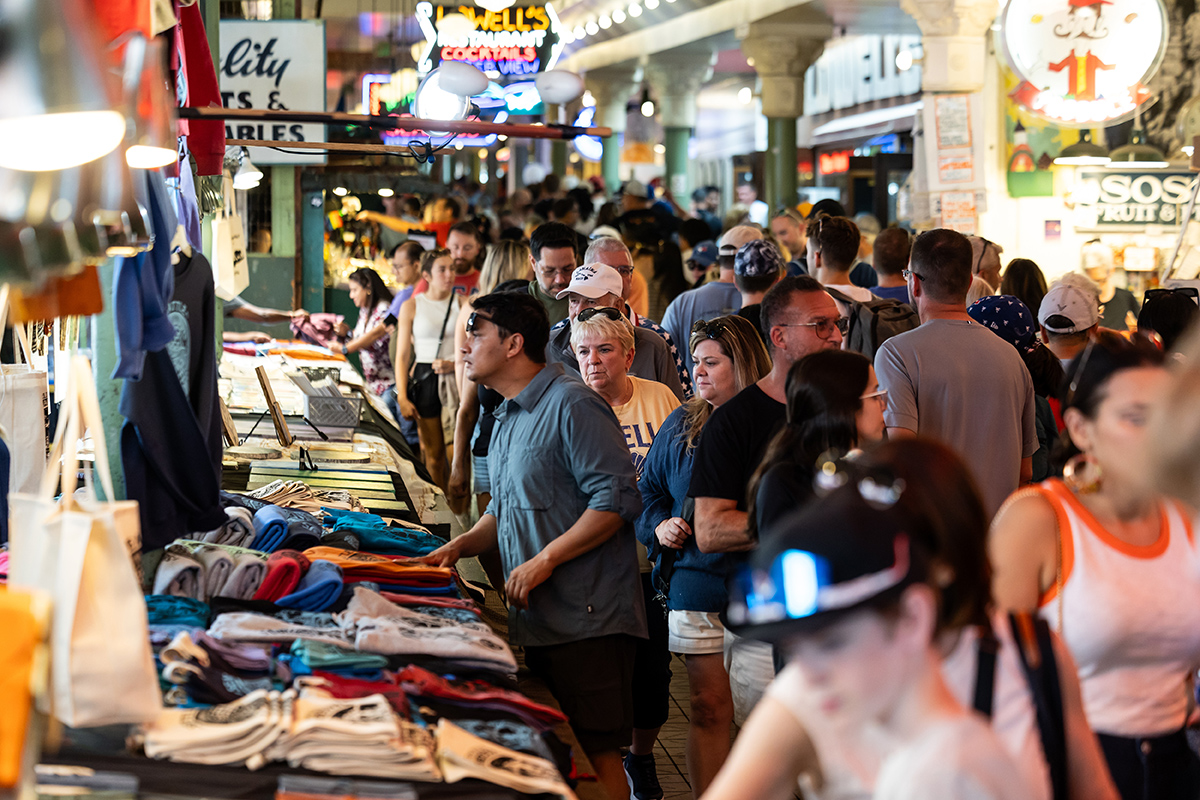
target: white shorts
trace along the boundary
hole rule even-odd
[[[717,612],[685,611],[670,610],[668,617],[668,628],[669,632],[668,649],[674,653],[698,655],[723,653],[724,629]]]
[[[775,676],[773,650],[771,645],[761,641],[740,637],[727,630],[724,634],[724,663],[730,679],[730,685],[734,706],[734,721],[739,726],[744,725],[751,712]]]

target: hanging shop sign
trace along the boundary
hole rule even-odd
[[[810,115],[848,108],[864,103],[916,94],[921,92],[921,69],[918,63],[906,70],[900,70],[895,62],[900,52],[919,53],[921,39],[920,35],[846,36],[829,42],[820,57],[806,72],[804,88],[804,111]]]
[[[559,36],[559,21],[552,5],[519,6],[496,11],[468,6],[436,6],[428,2],[419,2],[416,7],[416,17],[427,42],[418,63],[418,70],[424,75],[444,61],[462,61],[473,65],[493,78],[527,76],[555,68],[563,46]],[[438,28],[440,20],[448,13],[462,14],[473,24],[474,30],[464,36],[454,36]]]
[[[1064,127],[1085,128],[1127,120],[1152,96],[1147,86],[1162,62],[1168,40],[1167,16],[1162,0],[1009,0],[1002,17],[1001,40],[1010,65],[1021,82],[1010,96],[1029,112]]]
[[[1081,170],[1070,200],[1074,203],[1073,223],[1076,230],[1089,231],[1144,229],[1150,225],[1177,227],[1180,219],[1185,214],[1195,174],[1191,172],[1094,170]],[[1200,220],[1200,206],[1193,217]]]
[[[223,104],[226,108],[307,111],[325,111],[325,30],[323,22],[299,20],[271,21],[221,20],[220,25],[220,49],[219,78]],[[252,139],[276,141],[285,149],[288,142],[325,141],[325,125],[309,123],[283,123],[226,121],[226,137],[230,139]],[[285,152],[270,148],[250,148],[250,157],[257,164],[324,164],[327,158],[319,152]]]

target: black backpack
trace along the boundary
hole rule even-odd
[[[849,314],[849,327],[845,337],[845,349],[858,351],[873,361],[876,353],[883,343],[894,336],[916,328],[920,323],[918,315],[911,305],[893,299],[874,297],[869,301],[863,302],[855,300],[835,289],[827,289],[829,294],[847,307]]]

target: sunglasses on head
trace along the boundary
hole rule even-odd
[[[1144,294],[1144,302],[1148,302],[1156,297],[1161,297],[1173,294],[1179,294],[1190,298],[1194,301],[1200,302],[1200,290],[1195,287],[1176,287],[1174,288],[1156,288],[1146,290]]]
[[[987,238],[979,237],[983,243],[978,260],[976,262],[973,274],[978,274],[983,260],[986,255],[989,246],[993,247],[997,246]]]
[[[479,323],[484,322],[494,322],[492,318],[484,315],[477,311],[471,313],[468,317],[465,330],[470,333],[476,333],[479,329]]]
[[[615,308],[609,307],[592,307],[582,310],[577,317],[578,322],[585,322],[599,315],[603,316],[613,321],[619,321],[623,318],[623,314]]]
[[[726,323],[718,318],[710,320],[697,320],[693,325],[690,332],[694,334],[700,333],[711,339],[717,339],[726,329]]]

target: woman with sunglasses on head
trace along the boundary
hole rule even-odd
[[[769,372],[772,364],[753,324],[735,315],[697,322],[690,336],[690,351],[695,362],[694,375],[695,395],[666,418],[646,457],[639,482],[644,508],[635,528],[639,541],[648,548],[656,590],[666,596],[670,651],[684,655],[690,686],[690,706],[687,757],[688,776],[695,796],[702,794],[729,753],[730,725],[733,719],[733,701],[723,658],[724,629],[717,616],[726,603],[725,577],[731,566],[742,559],[737,555],[701,553],[693,536],[694,506],[688,496],[696,445],[711,414],[745,388],[750,387]]]
[[[763,460],[750,483],[748,494],[748,523],[753,536],[768,528],[771,523],[792,512],[811,497],[813,476],[820,456],[831,451],[838,457],[883,440],[885,432],[883,415],[886,405],[886,390],[881,390],[870,359],[855,351],[825,350],[806,356],[793,365],[787,380],[787,422],[768,447]]]
[[[994,590],[998,603],[1009,609],[1038,611],[1060,634],[1078,661],[1086,711],[1123,800],[1195,799],[1200,792],[1200,764],[1185,737],[1193,676],[1200,665],[1200,559],[1191,528],[1192,511],[1162,496],[1154,483],[1146,432],[1149,413],[1169,384],[1162,353],[1147,341],[1102,330],[1069,365],[1062,395],[1064,476],[1018,492],[1002,507],[993,524],[990,547],[995,570]]]
[[[344,341],[332,343],[330,348],[333,352],[342,354],[359,353],[365,384],[370,391],[381,398],[385,397],[394,382],[394,372],[389,350],[390,336],[384,322],[393,296],[376,271],[370,268],[361,268],[351,273],[348,280],[350,299],[360,311],[356,326]]]
[[[864,800],[871,797],[909,797],[924,800],[1014,796],[1030,800],[1116,800],[1116,794],[1083,712],[1078,680],[1068,652],[1049,631],[1038,632],[1037,643],[1018,647],[1010,617],[992,607],[986,546],[987,514],[965,464],[950,448],[932,439],[915,438],[886,442],[852,462],[828,462],[817,474],[818,497],[808,508],[822,508],[839,492],[859,495],[850,506],[827,516],[812,542],[815,547],[860,549],[851,519],[866,506],[877,515],[870,528],[904,531],[913,557],[919,552],[926,565],[919,580],[933,596],[936,610],[922,624],[933,628],[931,653],[939,674],[923,673],[924,692],[912,697],[903,715],[933,701],[938,720],[924,720],[932,728],[948,722],[960,725],[963,708],[974,708],[989,716],[993,733],[1012,763],[1005,780],[1015,793],[997,793],[997,786],[953,784],[978,763],[994,778],[988,763],[1002,761],[977,727],[961,735],[992,750],[984,763],[963,741],[944,739],[932,765],[927,750],[913,744],[930,730],[895,728],[896,715],[878,716],[880,687],[895,693],[898,682],[912,677],[913,662],[901,664],[902,653],[852,653],[846,639],[824,655],[846,660],[837,671],[814,675],[795,659],[805,654],[805,644],[789,634],[789,622],[804,619],[804,613],[742,632],[775,642],[788,661],[750,718],[705,800],[729,800],[746,797],[786,800],[795,794],[798,778],[806,797],[822,800]],[[766,567],[797,546],[789,516],[765,528],[753,564]],[[1027,676],[1021,660],[1048,642],[1054,655],[1039,662],[1058,666],[1056,684],[1044,665],[1040,684]],[[1045,747],[1037,709],[1042,697],[1050,697],[1046,710],[1061,710],[1062,728],[1047,726]],[[788,584],[777,573],[771,581],[736,581],[734,587]],[[899,772],[921,773],[913,794],[902,793],[898,784],[913,785]],[[745,593],[731,598],[730,621],[735,622],[735,604],[747,607]],[[760,615],[772,604],[761,602]],[[925,670],[924,657],[914,665]]]
[[[665,384],[628,375],[634,356],[635,329],[622,312],[614,308],[597,306],[583,309],[571,324],[570,345],[575,352],[583,380],[610,405],[624,433],[634,466],[640,481],[647,454],[669,415],[680,406],[680,401]],[[649,638],[638,640],[633,669],[633,735],[624,764],[635,797],[650,797],[661,794],[654,758],[654,746],[661,728],[669,717],[671,669],[666,611],[656,600],[646,548],[639,542],[639,562]]]
[[[1154,334],[1165,353],[1175,352],[1177,342],[1192,323],[1200,309],[1197,304],[1197,289],[1193,287],[1153,289],[1145,291],[1142,307],[1137,319],[1137,333],[1148,337]]]

